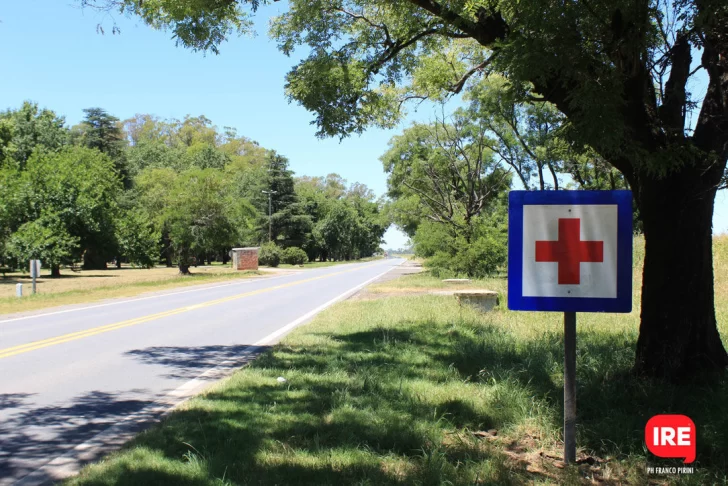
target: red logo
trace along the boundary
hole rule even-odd
[[[684,458],[684,463],[689,464],[695,460],[696,450],[696,430],[694,422],[688,417],[684,415],[665,414],[653,416],[647,423],[645,427],[645,442],[649,451],[656,456],[664,458]]]

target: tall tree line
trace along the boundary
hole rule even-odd
[[[219,260],[226,264],[231,247],[259,245],[270,240],[280,248],[302,248],[310,259],[352,259],[368,256],[377,251],[388,222],[381,211],[382,205],[366,187],[356,184],[347,189],[339,176],[327,176],[343,185],[340,193],[319,192],[313,178],[296,179],[287,159],[228,128],[220,129],[204,116],[167,121],[144,113],[122,121],[100,108],[87,108],[82,123],[68,128],[63,117],[28,101],[19,108],[0,113],[0,265],[24,269],[28,259],[41,259],[59,277],[62,265],[79,265],[86,269],[105,269],[110,262],[146,267],[159,264],[176,265],[183,274],[189,273],[191,265]],[[339,207],[346,207],[346,226],[335,227]]]

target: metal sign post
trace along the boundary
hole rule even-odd
[[[32,294],[36,294],[36,279],[40,276],[41,262],[40,260],[30,260],[30,272],[32,279]]]
[[[564,462],[568,464],[576,462],[576,346],[576,312],[565,312],[564,315]]]
[[[632,305],[632,195],[630,191],[511,191],[509,195],[508,280],[508,306],[510,310],[564,312],[564,463],[571,464],[576,463],[576,312],[630,312]]]

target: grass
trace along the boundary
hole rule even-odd
[[[635,378],[629,374],[637,336],[638,308],[630,314],[581,314],[578,325],[578,457],[592,456],[597,463],[559,468],[562,397],[562,324],[560,314],[507,312],[502,306],[485,315],[457,305],[452,297],[433,295],[387,296],[396,288],[442,288],[442,282],[426,275],[415,275],[375,286],[371,292],[384,298],[343,302],[319,315],[313,322],[294,331],[281,343],[247,367],[177,409],[160,424],[141,434],[121,451],[85,469],[66,485],[202,485],[263,484],[360,485],[401,484],[425,485],[612,484],[726,484],[728,480],[728,382],[725,377],[710,386],[699,383],[675,385]],[[696,474],[677,477],[646,476],[645,465],[676,466],[680,461],[649,458],[643,444],[643,426],[651,415],[670,412],[690,415],[698,427]],[[728,237],[716,241],[716,301],[723,339],[728,342],[725,314],[728,309]],[[492,279],[472,284],[499,290],[505,302],[505,279]],[[638,243],[634,254],[638,268],[642,263],[643,249]],[[638,279],[634,296],[639,297]]]
[[[6,278],[0,278],[0,314],[31,311],[56,306],[91,302],[111,298],[135,296],[145,292],[251,277],[259,272],[238,272],[229,267],[214,267],[192,267],[190,276],[179,276],[177,268],[158,267],[151,269],[138,269],[127,267],[116,269],[89,271],[78,271],[64,270],[60,278],[43,277],[37,280],[38,294],[31,294],[31,279],[27,273],[9,273]],[[16,283],[23,283],[23,298],[15,298],[15,287]]]

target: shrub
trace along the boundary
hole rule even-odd
[[[425,264],[434,276],[440,278],[448,278],[459,276],[482,278],[495,274],[504,267],[507,261],[507,238],[506,213],[504,207],[496,207],[489,213],[482,214],[472,220],[471,237],[469,241],[464,236],[441,224],[427,222],[420,225],[414,237],[416,254],[426,259]]]
[[[282,252],[280,248],[273,242],[269,242],[264,244],[260,247],[259,256],[259,264],[272,267],[277,267],[281,260]]]
[[[308,256],[306,252],[300,248],[296,247],[289,247],[282,252],[282,257],[281,259],[282,263],[296,265],[300,265],[304,264],[308,262]]]

